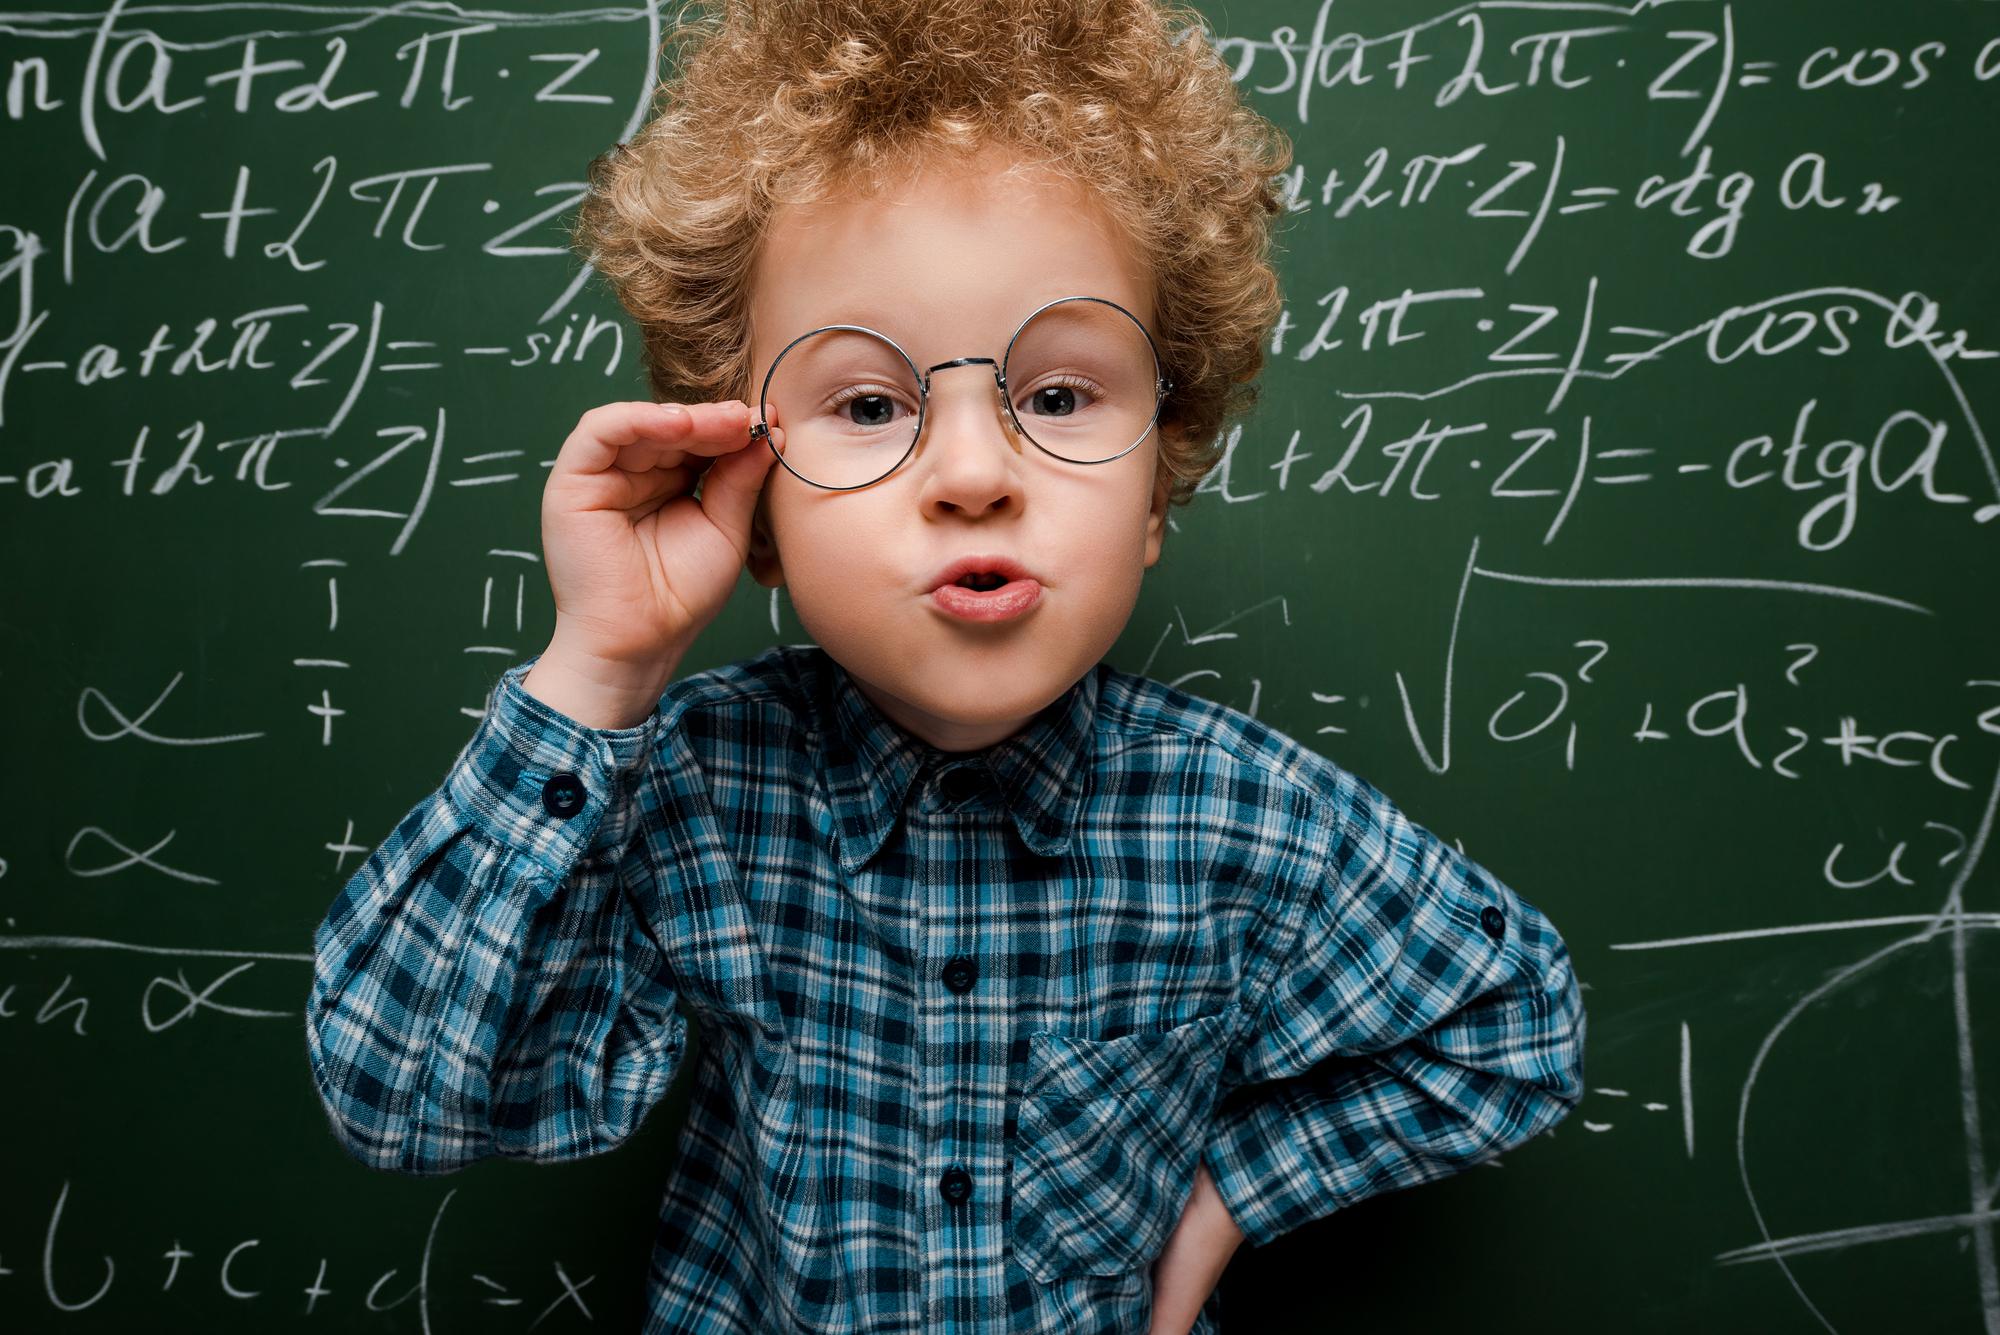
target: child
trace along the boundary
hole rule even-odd
[[[544,544],[559,617],[547,652],[502,677],[486,718],[443,784],[367,860],[321,925],[309,1029],[315,1078],[339,1138],[368,1165],[445,1173],[490,1154],[550,1161],[616,1147],[670,1087],[692,1013],[704,1039],[654,1253],[646,1331],[1212,1332],[1214,1285],[1230,1253],[1358,1200],[1483,1161],[1556,1122],[1580,1096],[1581,1007],[1563,943],[1543,917],[1348,773],[1244,716],[1101,665],[1161,548],[1166,515],[1212,464],[1218,429],[1254,374],[1278,297],[1266,257],[1282,143],[1243,106],[1192,18],[1130,0],[733,0],[688,32],[658,119],[597,163],[581,236],[643,329],[657,403],[616,403],[587,412],[564,445],[544,493]],[[816,644],[668,683],[746,564],[764,586],[784,585]]]

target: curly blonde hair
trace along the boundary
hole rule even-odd
[[[1175,501],[1184,502],[1216,461],[1223,422],[1247,408],[1281,295],[1269,258],[1274,223],[1283,213],[1271,179],[1289,163],[1290,145],[1272,125],[1244,106],[1195,14],[1144,0],[714,0],[683,21],[667,45],[680,71],[657,89],[657,114],[635,137],[594,160],[574,238],[641,328],[650,389],[661,401],[750,397],[749,285],[762,239],[778,208],[853,194],[853,182],[891,182],[942,153],[966,156],[993,144],[1089,186],[1151,264],[1158,348],[1174,387],[1163,410],[1162,467]]]

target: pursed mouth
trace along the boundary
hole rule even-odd
[[[938,609],[955,619],[988,622],[1009,620],[1030,610],[1041,600],[1043,585],[1018,562],[1006,557],[975,556],[960,557],[939,573],[931,587],[930,600]]]

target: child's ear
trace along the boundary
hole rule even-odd
[[[775,589],[785,584],[782,559],[772,533],[765,495],[761,493],[752,517],[751,533],[746,565],[754,580],[762,587]]]

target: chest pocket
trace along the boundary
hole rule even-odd
[[[1030,1276],[1045,1285],[1066,1277],[1120,1275],[1151,1264],[1169,1237],[1189,1192],[1214,1105],[1233,1010],[1157,1033],[1102,1040],[1033,1034],[1014,1148],[1011,1223],[1015,1257]]]

